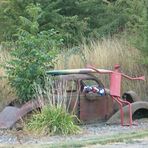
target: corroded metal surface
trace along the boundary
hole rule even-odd
[[[42,106],[42,101],[38,100],[32,100],[34,101],[30,101],[23,105],[22,107],[18,108],[13,106],[9,106],[5,107],[3,111],[0,114],[0,128],[3,129],[7,129],[12,127],[15,123],[17,121],[23,117],[25,115],[31,111]]]
[[[69,69],[59,70],[55,70],[47,71],[46,73],[50,75],[61,75],[76,74],[81,74],[92,73],[96,73],[96,71],[92,69],[88,68],[84,68],[82,69]],[[104,72],[112,72],[110,70],[98,69],[99,71]]]
[[[142,112],[142,109],[144,111],[146,116],[145,115],[145,119],[147,117],[148,119],[148,102],[143,101],[139,101],[137,102],[131,103],[132,107],[132,115],[133,115],[137,112],[138,113],[137,111]],[[120,111],[117,111],[107,122],[107,124],[120,124]],[[124,113],[124,118],[125,116],[124,120],[125,118],[125,123],[128,123],[129,117],[128,112],[128,108],[126,105],[123,109]]]
[[[0,128],[3,128],[1,129],[6,128],[10,128],[17,120],[18,119],[17,114],[18,113],[20,109],[16,107],[7,106],[0,114]]]
[[[115,105],[112,99],[109,94],[109,90],[105,88],[104,87],[100,80],[93,75],[89,74],[69,74],[65,75],[56,75],[55,78],[55,83],[53,84],[58,84],[63,81],[70,82],[74,81],[76,87],[72,88],[68,87],[67,86],[63,87],[67,92],[66,96],[67,102],[68,107],[69,105],[69,112],[73,112],[80,120],[83,123],[90,123],[98,121],[107,121],[114,113],[115,109]],[[32,100],[23,105],[19,107],[11,106],[7,106],[0,114],[0,128],[3,129],[11,128],[15,123],[17,121],[27,114],[28,113],[37,108],[39,108],[43,106],[43,100]],[[102,96],[100,96],[96,93],[88,93],[84,92],[84,87],[90,84],[84,84],[85,80],[90,80],[95,82],[95,85],[103,87],[106,93]],[[132,108],[133,113],[139,108],[144,107],[144,103],[142,103],[139,106],[140,102],[139,102],[132,105],[133,110]],[[118,118],[118,122],[120,119],[120,114],[116,113],[115,117],[112,118],[107,122],[116,121],[115,119]],[[54,96],[58,98],[59,98],[58,94],[60,89],[55,89]],[[128,110],[126,108],[128,107],[125,107],[125,115]]]
[[[104,87],[100,80],[93,75],[89,74],[71,74],[67,75],[63,75],[55,76],[62,81],[67,81],[74,80],[77,84],[77,91],[75,91],[67,93],[67,97],[71,98],[70,110],[73,110],[74,104],[76,104],[75,109],[75,113],[78,117],[82,123],[92,123],[98,121],[104,121],[108,119],[113,113],[113,103],[112,99],[108,94],[107,92],[105,96],[99,96],[98,94],[94,93],[88,93],[88,94],[83,92],[84,84],[82,81],[88,80],[92,80],[95,81],[98,86]],[[78,100],[76,99],[78,96]]]

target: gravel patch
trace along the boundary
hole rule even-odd
[[[0,144],[48,144],[60,142],[66,142],[74,140],[80,140],[92,138],[97,136],[98,137],[113,135],[113,134],[126,133],[133,132],[139,130],[144,130],[148,129],[148,119],[144,119],[142,120],[137,120],[138,124],[137,126],[133,125],[132,127],[127,126],[115,125],[106,125],[105,123],[101,123],[85,125],[81,126],[82,130],[80,134],[74,135],[63,136],[59,135],[55,136],[44,136],[40,137],[38,136],[34,136],[29,133],[23,132],[25,131],[7,130],[0,130]],[[120,147],[119,144],[118,147]],[[147,143],[148,145],[148,142]]]

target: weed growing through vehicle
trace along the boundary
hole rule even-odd
[[[44,135],[65,134],[63,135],[71,134],[75,134],[79,132],[80,130],[79,126],[75,124],[75,122],[77,119],[77,118],[74,114],[75,106],[77,105],[74,105],[70,112],[69,110],[70,106],[70,102],[68,102],[72,100],[67,96],[66,90],[62,88],[66,88],[66,84],[59,83],[58,85],[59,86],[53,87],[53,83],[51,86],[50,79],[46,78],[45,83],[46,89],[43,90],[39,85],[35,84],[36,95],[38,99],[42,99],[44,98],[45,105],[41,105],[43,106],[40,112],[38,112],[31,117],[26,125],[27,130],[34,132],[35,134]],[[76,104],[77,102],[77,98],[75,103]],[[57,90],[58,88],[58,92]]]

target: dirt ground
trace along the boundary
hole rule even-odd
[[[38,147],[40,145],[48,145],[50,148],[50,145],[66,142],[67,143],[73,141],[81,142],[82,141],[89,140],[92,138],[101,138],[106,136],[110,136],[120,134],[128,134],[136,131],[143,131],[148,130],[148,119],[141,119],[143,120],[138,120],[138,125],[136,126],[128,127],[130,126],[112,125],[107,125],[104,123],[99,123],[86,125],[82,125],[81,128],[82,130],[80,134],[75,135],[61,136],[63,135],[47,136],[33,136],[33,134],[32,133],[28,133],[21,130],[19,131],[14,130],[16,129],[10,130],[0,130],[0,147],[5,147],[7,144],[7,147],[11,146],[12,147],[27,145],[35,145],[35,147]],[[89,147],[94,148],[100,147],[103,148],[120,148],[124,147],[132,148],[130,147],[139,148],[144,148],[148,147],[148,134],[146,137],[138,139],[133,139],[129,141],[125,141],[121,143],[122,142],[117,143],[113,143],[104,145],[95,144],[89,145]]]

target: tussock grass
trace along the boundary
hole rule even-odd
[[[62,108],[58,106],[57,107],[53,106],[52,106],[47,105],[42,108],[41,112],[39,112],[33,115],[29,122],[27,124],[27,129],[31,131],[35,134],[40,135],[50,135],[61,134],[65,135],[70,134],[75,134],[79,132],[80,130],[79,126],[75,124],[74,123],[74,117],[75,116],[71,115]]]
[[[146,82],[140,81],[132,81],[125,79],[124,79],[122,87],[122,92],[129,91],[127,90],[132,90],[136,92],[142,99],[148,99],[147,97],[148,93],[148,71],[143,65],[139,64],[141,62],[139,62],[142,58],[140,51],[135,48],[134,48],[128,44],[125,40],[121,40],[117,39],[113,38],[115,39],[105,39],[101,41],[90,41],[90,43],[84,43],[80,46],[81,52],[83,54],[77,53],[76,55],[76,53],[69,55],[68,52],[63,53],[63,54],[58,57],[59,59],[56,65],[56,69],[84,68],[88,64],[90,64],[98,68],[107,69],[113,69],[114,65],[116,64],[120,64],[121,66],[121,71],[126,74],[132,77],[140,76],[144,74],[146,78]],[[103,75],[99,75],[99,76],[103,81],[106,87],[108,87],[109,83],[108,76]],[[69,57],[65,59],[66,55]]]

